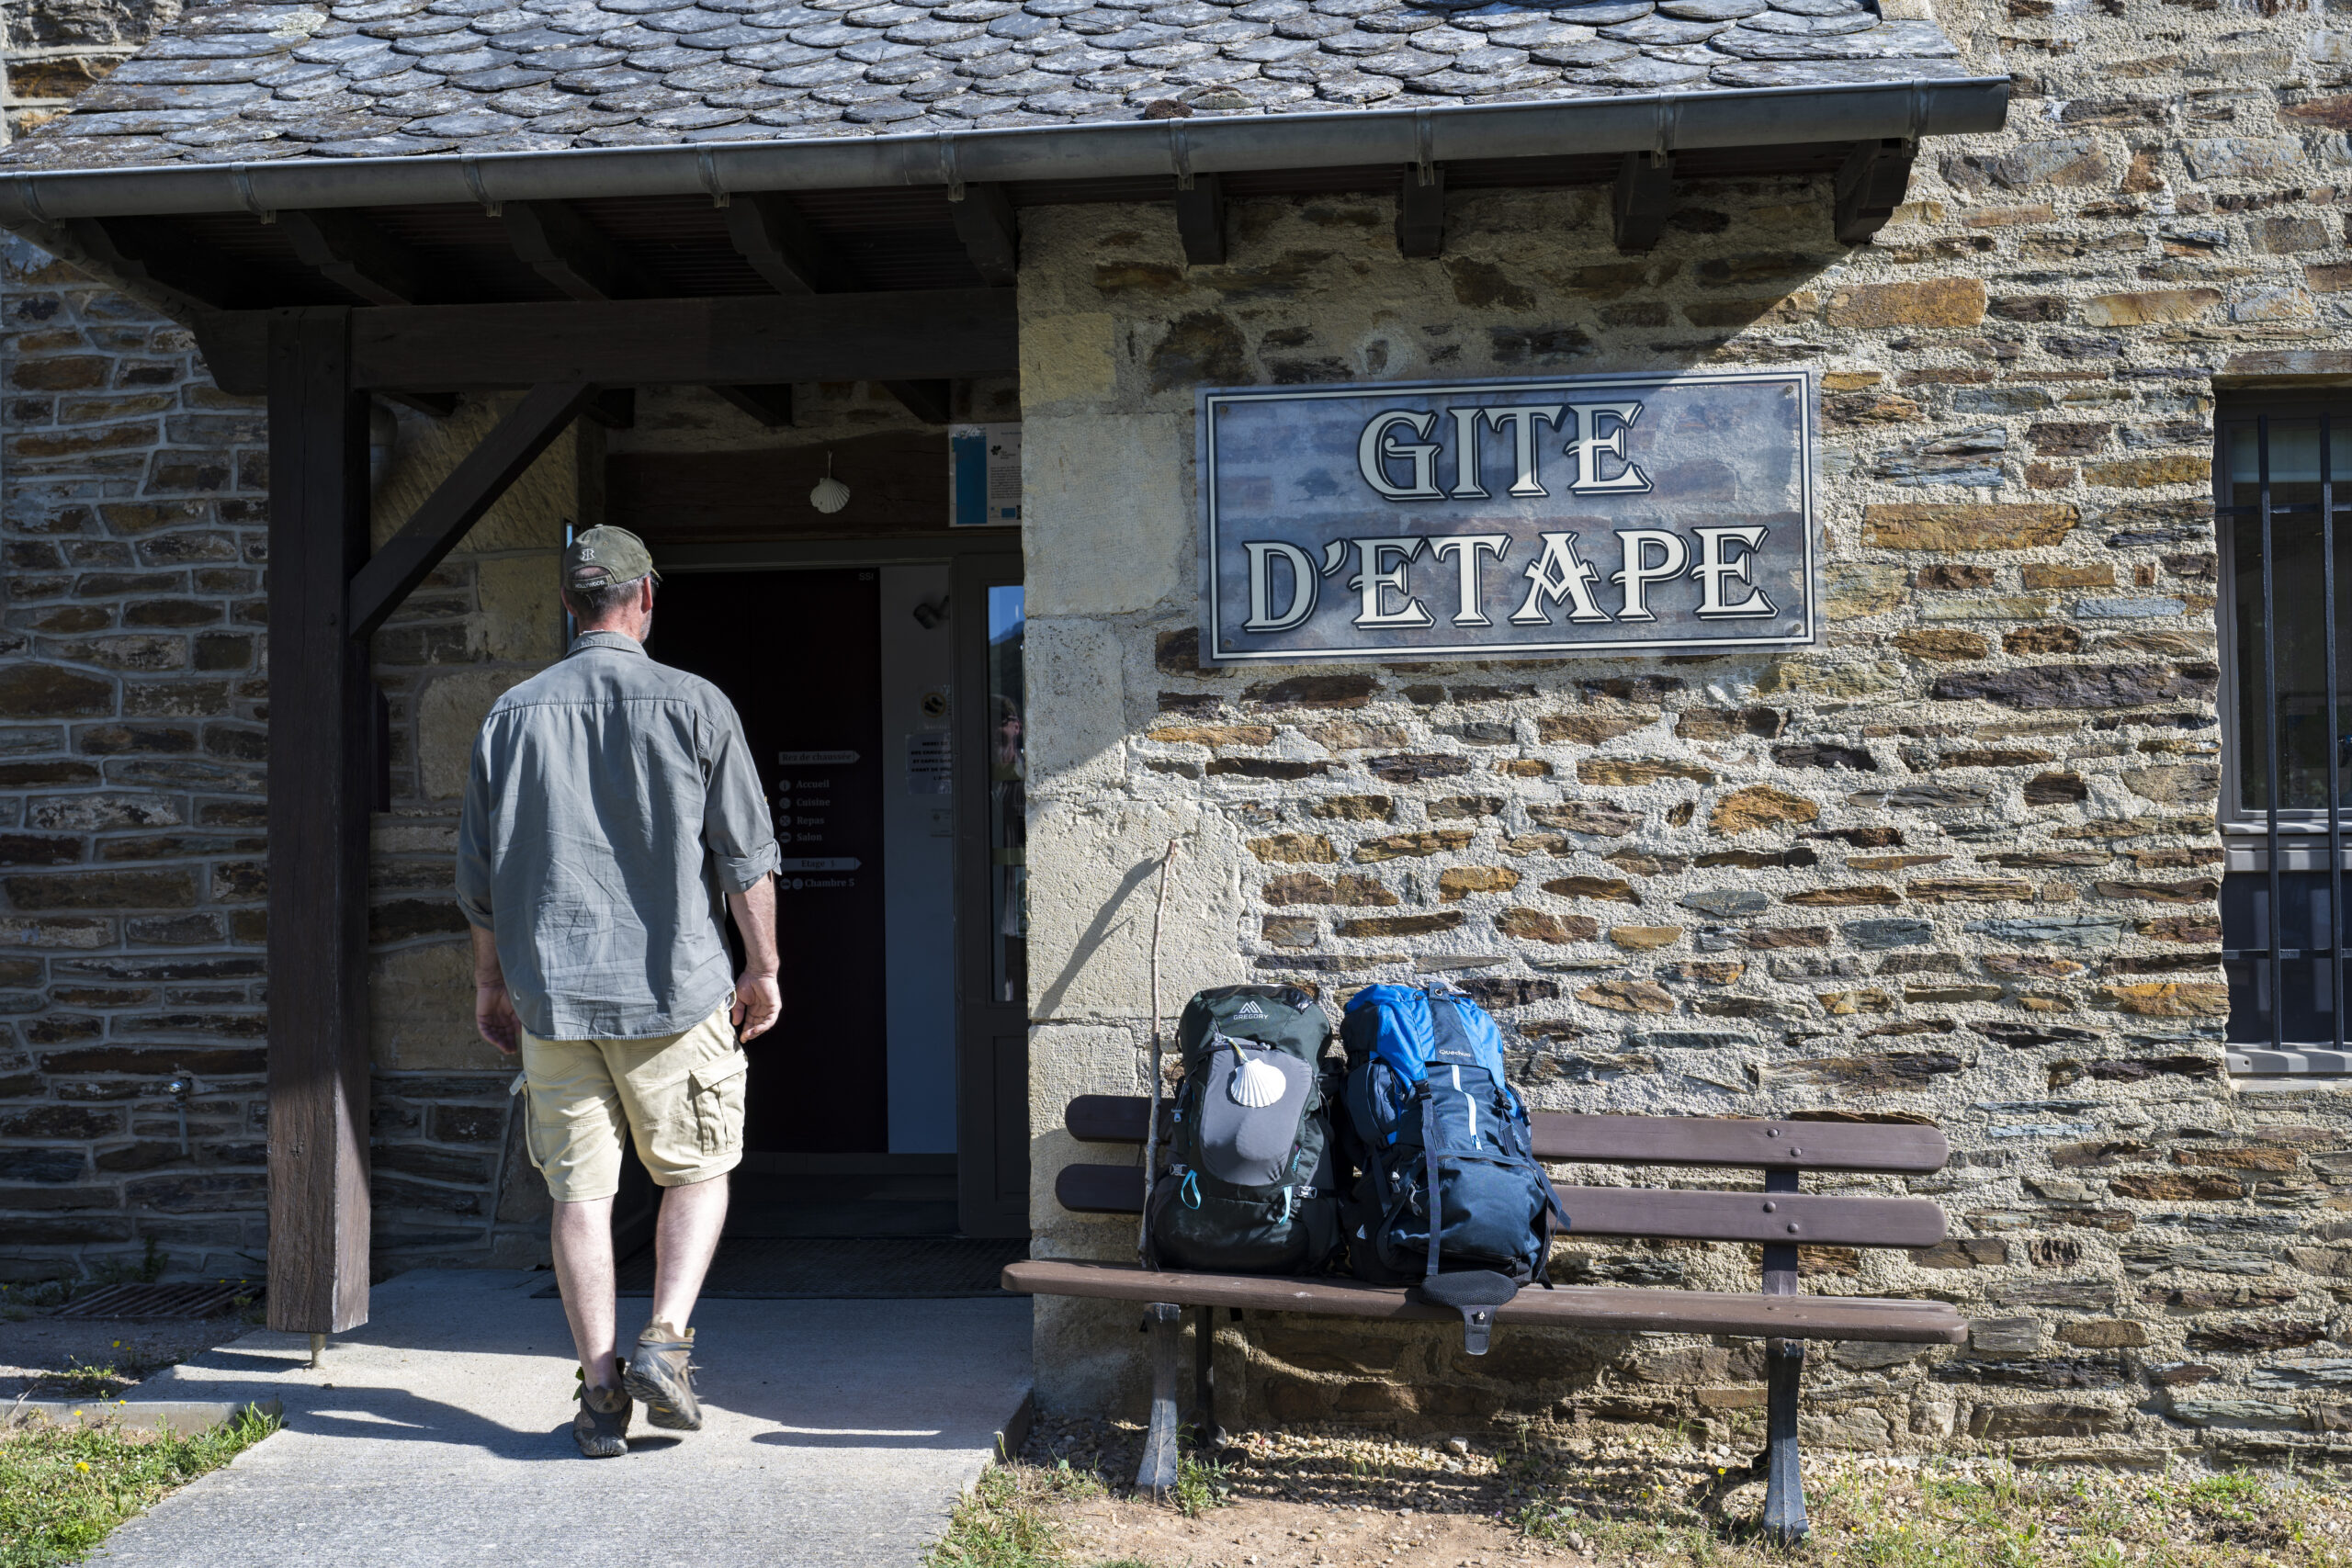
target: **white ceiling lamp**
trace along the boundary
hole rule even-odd
[[[831,476],[831,455],[829,451],[827,458],[827,474],[812,489],[808,497],[810,504],[819,512],[829,514],[841,511],[851,500],[851,490],[845,483]]]

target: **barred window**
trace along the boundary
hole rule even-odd
[[[2222,894],[2223,962],[2232,998],[2227,1036],[2233,1072],[2256,1076],[2352,1072],[2337,997],[2343,952],[2344,807],[2352,785],[2352,729],[2344,705],[2352,686],[2352,639],[2343,623],[2339,592],[2352,574],[2352,497],[2344,481],[2352,472],[2352,400],[2237,400],[2224,402],[2217,416],[2215,479],[2220,613],[2223,663],[2221,816],[2226,855]]]

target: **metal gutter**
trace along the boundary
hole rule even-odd
[[[351,160],[320,159],[0,175],[0,227],[44,226],[79,219],[290,209],[709,194],[716,201],[733,192],[946,186],[957,197],[966,183],[1061,181],[1220,173],[1866,141],[1996,131],[2005,122],[2010,80],[1998,76],[1290,115],[1241,116],[873,136]]]

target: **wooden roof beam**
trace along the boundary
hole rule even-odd
[[[789,198],[773,192],[733,195],[726,211],[729,239],[739,254],[780,295],[802,295],[841,290],[852,285],[840,260]]]
[[[517,256],[571,299],[605,300],[661,298],[671,292],[650,270],[622,252],[569,205],[560,201],[505,201],[500,214],[509,241]]]
[[[813,230],[797,206],[785,197],[768,192],[732,197],[728,210],[729,235],[737,252],[780,296],[803,297],[856,287],[855,270]],[[898,379],[880,383],[912,413],[928,424],[946,423],[951,392],[948,381]],[[772,428],[791,424],[790,387],[715,389],[736,407]]]
[[[1187,186],[1181,183],[1174,200],[1179,236],[1188,265],[1222,265],[1226,259],[1225,204],[1220,175],[1214,174],[1194,175]]]
[[[360,390],[439,391],[524,387],[575,378],[601,385],[764,386],[813,381],[962,379],[1017,375],[1019,323],[1011,290],[965,289],[848,294],[393,307],[355,310],[351,321],[351,385]],[[280,311],[209,311],[196,321],[202,352],[223,389],[246,392],[265,386],[268,321]]]
[[[227,258],[198,243],[169,220],[151,218],[69,219],[63,225],[73,239],[101,265],[134,284],[147,284],[201,307],[218,310],[236,303],[243,291],[237,286],[238,270]]]
[[[350,212],[336,209],[298,210],[278,211],[275,220],[301,262],[368,305],[413,305],[425,302],[427,269],[409,247],[371,222]]]
[[[927,424],[943,425],[950,422],[952,412],[952,381],[943,378],[888,380],[881,383],[909,412]]]
[[[793,423],[793,388],[788,384],[715,386],[711,389],[722,399],[767,429],[788,428]]]
[[[960,196],[951,189],[950,209],[957,234],[977,271],[990,288],[1012,288],[1018,280],[1018,224],[1003,185],[987,183],[964,186]]]
[[[1443,247],[1445,171],[1441,164],[1408,164],[1401,175],[1395,229],[1400,254],[1405,257],[1425,259],[1440,256]]]
[[[1674,204],[1674,179],[1671,155],[1651,152],[1628,152],[1623,157],[1612,192],[1612,224],[1616,248],[1623,254],[1645,254],[1657,245]]]
[[[1834,221],[1836,239],[1847,245],[1866,244],[1904,200],[1917,149],[1917,142],[1897,138],[1860,142],[1839,168],[1834,182]]]

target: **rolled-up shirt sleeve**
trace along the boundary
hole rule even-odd
[[[721,892],[739,895],[779,868],[780,855],[766,799],[736,713],[725,698],[714,693],[707,704],[707,782],[703,839],[715,864]]]
[[[488,727],[477,735],[470,757],[466,788],[462,799],[456,874],[457,897],[461,910],[471,925],[486,930],[494,930],[491,840],[492,831],[492,787]]]

